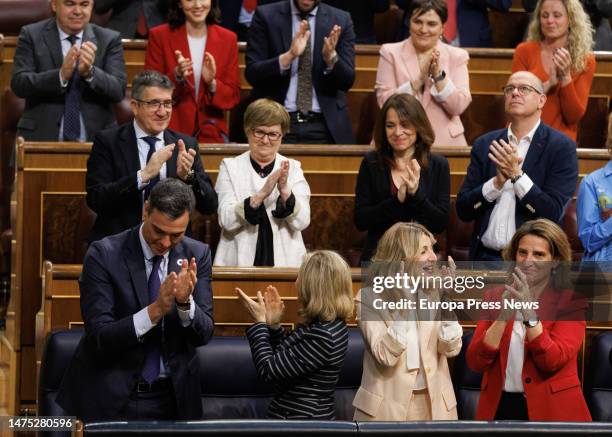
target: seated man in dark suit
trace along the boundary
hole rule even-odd
[[[476,139],[471,151],[471,159],[464,182],[457,196],[456,206],[459,218],[464,221],[476,220],[470,248],[470,260],[489,261],[501,260],[501,251],[508,243],[517,229],[526,221],[539,218],[546,218],[557,223],[561,221],[564,211],[576,188],[578,173],[576,145],[570,138],[541,122],[540,115],[546,99],[541,81],[530,72],[520,71],[512,74],[503,90],[505,95],[505,111],[511,122],[509,127],[488,133]]]
[[[167,179],[157,184],[146,203],[143,224],[93,243],[88,249],[79,281],[81,310],[85,326],[85,333],[66,372],[56,402],[69,413],[87,421],[97,420],[196,419],[201,417],[199,370],[196,347],[206,344],[213,334],[211,279],[211,254],[207,245],[184,236],[195,201],[192,190],[178,179]]]
[[[94,7],[96,13],[100,15],[105,14],[112,10],[107,27],[117,31],[126,39],[143,38],[147,38],[149,29],[164,23],[167,11],[166,0],[95,0]]]
[[[196,139],[168,129],[172,108],[173,83],[163,74],[153,71],[143,71],[133,79],[131,105],[134,115],[134,121],[99,133],[95,138],[87,165],[86,185],[88,206],[98,214],[89,238],[90,242],[122,231],[138,224],[142,218],[143,203],[153,186],[160,180],[167,178],[179,178],[191,186],[196,198],[196,209],[204,214],[217,212],[217,196],[210,179],[202,164]]]
[[[291,117],[290,133],[282,138],[285,143],[351,144],[355,142],[347,108],[346,93],[351,87],[355,78],[354,55],[354,44],[355,36],[350,15],[317,0],[286,0],[274,3],[258,6],[252,19],[246,54],[246,78],[253,87],[250,98],[254,100],[265,97],[270,98],[284,105]]]
[[[123,49],[119,33],[89,23],[93,5],[92,0],[50,0],[56,18],[51,18],[23,27],[19,36],[15,52],[11,83],[11,88],[16,95],[27,100],[25,110],[18,124],[17,134],[31,141],[91,141],[97,132],[116,124],[112,104],[123,100],[127,79],[123,56]]]

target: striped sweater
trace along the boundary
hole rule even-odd
[[[264,323],[256,323],[246,331],[253,356],[255,366],[260,377],[266,381],[276,383],[277,392],[268,409],[269,418],[286,419],[305,419],[328,420],[334,419],[335,413],[334,392],[348,347],[348,329],[343,319],[329,322],[315,322],[308,325],[299,325],[296,330],[286,336],[283,328],[271,329]]]

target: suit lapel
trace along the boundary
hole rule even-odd
[[[141,169],[140,164],[137,141],[133,123],[129,123],[124,125],[120,134],[120,143],[119,147],[123,155],[128,174],[136,172]]]
[[[180,272],[182,266],[179,264],[179,260],[186,258],[184,251],[183,243],[176,245],[176,247],[170,251],[169,258],[168,269],[167,273],[175,272],[178,275]],[[189,258],[187,261],[189,262]]]
[[[43,38],[44,42],[47,46],[51,55],[54,65],[59,68],[63,62],[63,57],[60,38],[59,33],[55,19],[51,18],[45,26]]]
[[[420,71],[417,54],[415,49],[412,43],[411,39],[407,39],[403,44],[401,48],[401,55],[403,63],[399,66],[403,68],[405,74],[411,81],[418,78],[420,75]]]
[[[146,307],[149,303],[148,289],[145,266],[144,257],[140,243],[139,234],[139,227],[135,227],[128,235],[128,240],[123,255],[129,271],[132,284],[134,290],[139,303],[140,308]]]
[[[543,152],[545,148],[548,133],[546,132],[546,128],[542,121],[540,124],[535,133],[530,145],[526,156],[525,161],[522,167],[523,171],[529,175],[533,179],[535,175],[531,171],[534,165],[539,161],[540,157]]]
[[[178,139],[167,130],[164,130],[164,145],[175,144],[175,148],[174,149],[171,157],[166,163],[166,175],[168,178],[173,177],[177,177],[176,168],[178,153]]]
[[[287,2],[284,3],[282,8],[280,8],[279,13],[280,17],[278,17],[279,21],[281,24],[281,35],[283,46],[283,50],[285,51],[289,49],[291,45],[292,39],[292,28],[293,18],[291,15],[291,8],[288,0]]]
[[[323,70],[323,58],[321,54],[323,49],[324,37],[327,37],[330,27],[331,29],[330,17],[327,9],[322,6],[325,6],[319,3],[316,18],[314,44],[312,60],[313,70],[313,78],[318,76],[319,72]]]
[[[83,41],[81,42],[86,42],[88,41],[94,43],[97,47],[98,45],[97,38],[93,30],[92,26],[89,23],[85,28],[83,34]],[[102,57],[101,56],[97,56],[95,60],[102,59]],[[97,54],[100,55],[100,53]]]

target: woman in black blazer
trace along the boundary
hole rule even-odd
[[[443,156],[431,154],[430,150],[435,138],[432,127],[422,106],[416,98],[407,94],[396,94],[389,98],[381,109],[377,119],[374,134],[375,150],[367,153],[362,161],[357,179],[354,218],[357,228],[368,233],[361,261],[369,261],[376,248],[379,239],[385,231],[397,222],[419,222],[434,234],[444,231],[448,223],[450,196],[450,174],[448,162]]]

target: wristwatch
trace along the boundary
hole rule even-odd
[[[525,320],[523,322],[526,328],[535,328],[539,322],[539,319],[536,317],[535,319]]]
[[[429,77],[432,83],[434,84],[445,79],[446,75],[445,71],[443,69],[440,74],[437,76],[433,76],[433,74],[432,73]]]
[[[525,173],[521,171],[521,173],[513,178],[510,178],[512,184],[516,183],[523,175]]]
[[[189,185],[193,185],[195,178],[194,170],[192,169],[191,169],[186,176],[186,177],[184,182]]]

